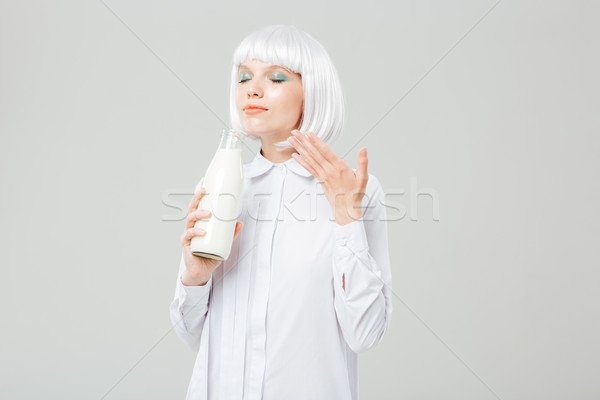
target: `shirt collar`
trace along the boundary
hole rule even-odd
[[[312,175],[312,174],[296,161],[293,157],[286,161],[282,163],[274,163],[265,158],[261,153],[260,149],[250,164],[248,164],[246,173],[249,177],[253,178],[263,174],[270,170],[273,167],[277,165],[283,165],[293,172],[299,175],[304,177],[308,177]]]

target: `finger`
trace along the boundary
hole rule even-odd
[[[183,233],[181,237],[181,243],[183,247],[191,246],[190,245],[190,243],[193,237],[198,236],[202,236],[206,234],[206,233],[207,232],[200,228],[190,228]]]
[[[311,167],[316,173],[312,174],[320,180],[326,176],[326,171],[321,164],[314,159],[314,158],[307,150],[298,139],[297,137],[291,137],[287,139],[294,147],[298,153],[303,159],[306,163],[310,165]]]
[[[326,143],[321,140],[318,136],[311,132],[307,132],[307,140],[309,144],[317,150],[318,150],[321,155],[333,165],[339,164],[343,159],[336,154]]]
[[[243,224],[242,222],[237,222],[235,227],[234,238],[233,240],[235,240],[238,236],[242,228]]]
[[[202,186],[200,190],[196,193],[194,195],[190,203],[188,210],[188,214],[189,214],[197,210],[199,203],[201,199],[204,195],[206,191],[204,187]]]
[[[364,193],[366,189],[368,178],[368,161],[367,152],[366,148],[362,148],[358,153],[358,165],[357,169],[355,173],[358,183],[362,193]]]
[[[310,138],[310,132],[308,132],[306,136],[299,131],[295,130],[291,132],[297,140],[301,143],[303,148],[318,165],[320,165],[324,172],[330,171],[333,164],[315,147]],[[305,154],[300,153],[306,160]]]
[[[297,153],[293,153],[292,156],[296,161],[314,176],[318,179],[320,180],[319,175],[310,164],[309,164]]]
[[[185,230],[192,228],[199,219],[208,218],[211,214],[210,210],[206,210],[202,209],[200,210],[196,210],[189,213],[186,220],[186,225]]]

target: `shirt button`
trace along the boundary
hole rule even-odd
[[[285,167],[283,165],[278,165],[278,168],[281,172]]]

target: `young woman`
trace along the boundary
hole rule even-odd
[[[358,169],[353,169],[328,146],[342,130],[344,105],[338,76],[326,51],[312,36],[292,26],[275,25],[265,28],[246,37],[235,51],[232,71],[230,115],[232,126],[261,143],[261,149],[250,164],[245,164],[240,220],[236,226],[231,254],[224,262],[193,256],[190,251],[191,237],[205,233],[194,227],[195,220],[209,217],[209,211],[196,209],[203,194],[202,180],[198,183],[181,240],[183,251],[176,283],[175,296],[170,308],[171,320],[177,334],[186,345],[198,352],[187,394],[187,399],[286,400],[354,400],[358,398],[357,353],[367,350],[381,341],[389,325],[392,311],[391,291],[392,285],[382,188],[376,177],[368,173],[366,148],[358,152]]]

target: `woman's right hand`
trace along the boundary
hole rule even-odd
[[[192,286],[205,285],[214,271],[222,261],[198,256],[192,254],[190,249],[191,241],[194,236],[202,236],[207,233],[203,229],[194,227],[197,220],[210,217],[210,210],[198,210],[199,203],[205,193],[205,189],[203,186],[200,191],[194,195],[189,206],[185,229],[181,237],[181,241],[186,269],[183,271],[181,279],[183,284],[187,286]],[[239,234],[243,224],[237,221],[234,234],[234,240]]]

